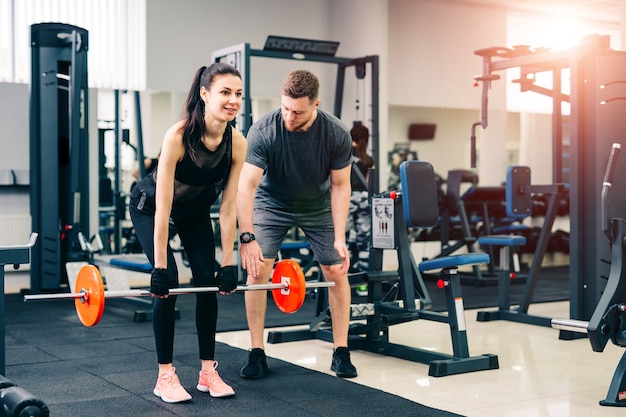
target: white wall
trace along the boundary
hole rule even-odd
[[[389,65],[390,69],[389,86],[389,103],[393,105],[467,109],[477,109],[480,104],[480,89],[473,87],[473,77],[482,72],[482,61],[473,51],[487,47],[506,44],[506,16],[503,10],[444,0],[391,0],[389,4]]]
[[[262,49],[267,35],[275,35],[319,39],[327,39],[329,31],[329,5],[332,0],[309,1],[305,0],[213,0],[209,2],[205,0],[152,0],[147,2],[148,62],[148,88],[152,90],[181,92],[186,94],[195,71],[203,65],[210,64],[213,51],[241,43],[249,43],[253,49]],[[264,60],[260,63],[253,62],[254,94],[263,96],[274,95],[289,69],[276,60]],[[185,18],[175,18],[182,12]]]

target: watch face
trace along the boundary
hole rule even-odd
[[[240,235],[240,239],[241,243],[248,243],[254,240],[255,240],[255,238],[253,234],[249,232],[245,232]]]

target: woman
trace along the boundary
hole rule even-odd
[[[158,361],[159,375],[153,393],[164,401],[171,403],[190,400],[191,396],[180,384],[173,365],[173,350],[176,296],[169,296],[169,289],[178,287],[178,272],[174,256],[168,243],[170,218],[174,226],[187,255],[195,286],[219,286],[219,294],[228,294],[234,291],[237,281],[233,266],[233,251],[236,228],[235,199],[239,174],[245,157],[247,146],[245,137],[230,125],[242,105],[242,80],[239,72],[232,66],[220,62],[197,70],[185,104],[182,119],[169,128],[164,137],[157,169],[138,182],[131,195],[129,210],[139,241],[153,267],[150,292],[154,298],[153,309],[153,325]],[[196,294],[196,320],[201,368],[197,389],[214,397],[234,396],[234,390],[222,380],[216,370],[218,362],[214,360],[216,327],[218,307],[215,291]],[[222,193],[219,214],[222,254],[221,268],[215,277],[215,242],[209,210]]]
[[[357,272],[367,272],[369,265],[369,261],[371,226],[371,213],[368,192],[368,169],[374,167],[373,159],[368,153],[369,131],[367,127],[359,122],[355,122],[350,132],[353,149],[353,160],[351,182],[352,189],[348,223],[348,234],[347,239],[351,244],[353,254],[352,271]],[[356,288],[357,295],[367,295],[367,284],[363,284]]]

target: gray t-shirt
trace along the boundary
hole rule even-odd
[[[256,195],[255,208],[271,207],[293,212],[303,212],[317,210],[330,206],[330,170],[341,170],[352,163],[352,148],[351,139],[348,129],[338,118],[331,114],[318,109],[317,117],[310,129],[305,132],[289,132],[284,126],[281,110],[278,109],[265,115],[250,127],[247,135],[248,147],[246,161],[264,170],[264,174]]]

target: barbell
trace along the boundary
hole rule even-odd
[[[64,299],[74,299],[77,315],[82,324],[87,327],[92,327],[99,323],[103,315],[106,298],[121,298],[151,296],[150,290],[138,290],[105,291],[102,277],[97,267],[93,265],[85,265],[80,269],[76,279],[74,290],[80,292],[68,293],[34,294],[24,296],[24,301]],[[236,291],[254,291],[271,290],[274,301],[278,309],[287,314],[294,313],[300,309],[304,302],[307,288],[333,287],[335,282],[319,282],[307,283],[303,272],[299,264],[291,259],[284,259],[276,263],[272,277],[272,283],[264,284],[242,285],[236,287]],[[179,295],[213,292],[219,292],[218,287],[189,287],[170,289],[168,294]]]

